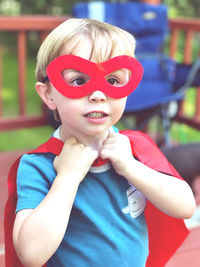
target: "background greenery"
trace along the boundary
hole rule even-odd
[[[14,115],[18,112],[17,99],[18,101],[17,88],[17,73],[18,69],[16,57],[16,35],[14,34],[0,33],[0,42],[3,49],[3,82],[4,116],[10,116]],[[49,14],[56,15],[69,14],[71,13],[73,4],[79,1],[65,0],[5,0],[0,0],[0,15],[40,14]],[[30,149],[37,146],[48,138],[51,134],[53,130],[51,126],[45,126],[32,129],[22,129],[14,131],[0,132],[0,151],[4,151],[20,149]],[[35,60],[40,41],[35,33],[31,32],[28,37],[29,42],[28,47],[27,76],[26,74],[27,84],[27,111],[31,114],[36,114],[40,108],[40,100],[36,93],[34,88],[35,80],[34,74],[35,66]],[[200,8],[199,0],[165,0],[164,2],[168,5],[170,17],[183,16],[199,16]],[[198,131],[187,126],[173,123],[171,129],[171,134],[174,141],[183,143],[199,141],[200,143],[200,136]],[[192,116],[194,112],[194,102],[196,90],[189,90],[187,96],[186,109],[190,116]],[[155,118],[151,123],[150,130],[153,136],[158,130],[162,135],[159,118]],[[123,124],[120,122],[119,127],[123,128]],[[181,55],[178,55],[178,60],[181,60]]]
[[[54,14],[52,15],[70,14],[72,11],[72,6],[77,2],[81,2],[76,0],[0,0],[0,14],[12,15],[27,14]],[[182,16],[199,17],[200,11],[200,7],[199,0],[163,0],[162,2],[166,4],[169,8],[170,16]],[[126,0],[111,0],[107,2],[126,2]],[[82,2],[89,2],[90,1],[83,0]],[[137,2],[137,0],[132,0],[132,2]]]

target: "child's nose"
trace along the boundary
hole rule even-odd
[[[104,102],[107,98],[105,94],[101,91],[96,91],[92,92],[89,96],[89,101],[94,102]]]

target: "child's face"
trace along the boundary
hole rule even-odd
[[[72,135],[76,137],[90,136],[98,136],[103,135],[108,131],[106,130],[117,122],[118,122],[123,113],[125,106],[126,102],[126,98],[116,99],[106,96],[103,92],[99,91],[95,91],[91,94],[82,98],[74,99],[67,98],[60,94],[57,90],[53,89],[52,94],[55,103],[62,123],[63,129],[66,134],[70,136]]]
[[[83,97],[74,99],[66,97],[60,93],[51,85],[51,89],[50,91],[51,97],[54,103],[54,108],[52,109],[57,109],[62,123],[62,128],[65,133],[65,137],[72,136],[72,135],[78,138],[85,136],[91,137],[94,136],[106,135],[107,129],[113,125],[118,122],[124,111],[126,103],[126,97],[120,98],[112,98],[107,95],[103,92],[98,89],[98,83],[96,89],[88,95]],[[76,70],[69,69],[63,72],[63,77],[67,82],[71,81],[72,85],[76,86],[81,84],[85,82],[88,78]],[[92,47],[90,41],[85,42],[84,46],[78,47],[77,51],[73,51],[75,55],[91,61],[95,62],[95,59],[90,59],[91,51]],[[115,72],[120,79],[122,83],[127,83],[129,76],[129,72],[126,68]],[[117,81],[111,76],[109,76],[110,82],[114,83]]]

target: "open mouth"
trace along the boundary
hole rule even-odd
[[[108,116],[106,113],[100,112],[91,112],[86,114],[83,116],[90,118],[102,118]]]

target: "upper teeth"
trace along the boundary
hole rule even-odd
[[[88,112],[87,117],[94,118],[101,118],[105,115],[103,113],[91,112],[93,113],[89,113]]]

